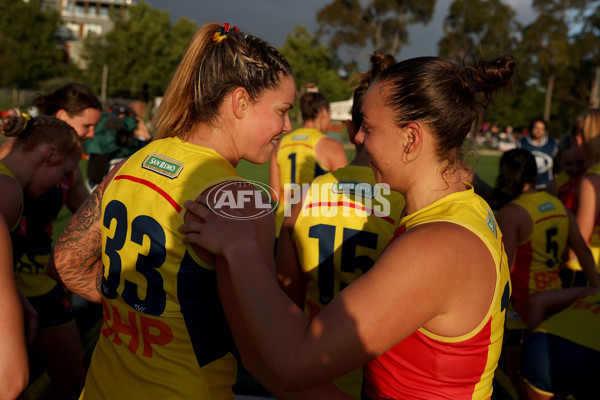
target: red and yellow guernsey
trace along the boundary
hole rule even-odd
[[[403,218],[392,241],[414,227],[422,224],[434,222],[448,222],[462,226],[478,236],[487,247],[494,260],[496,268],[496,285],[493,299],[485,316],[477,327],[467,334],[457,337],[443,337],[421,328],[391,349],[364,366],[366,398],[375,399],[489,399],[492,394],[492,382],[501,352],[507,305],[510,297],[510,286],[509,271],[501,235],[492,212],[486,202],[474,193],[473,188],[469,186],[467,190],[451,194],[420,210]]]
[[[529,297],[538,292],[559,289],[563,286],[559,277],[560,257],[566,249],[569,231],[569,221],[565,207],[560,200],[544,191],[534,193],[524,193],[511,202],[524,208],[531,217],[533,228],[531,235],[518,245],[515,259],[511,269],[511,275],[513,290],[511,305],[519,315],[522,322],[527,323],[527,305]],[[510,319],[509,329],[526,328],[526,326]]]

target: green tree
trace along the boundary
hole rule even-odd
[[[171,26],[168,12],[155,9],[144,3],[138,3],[129,7],[126,17],[122,19],[115,15],[115,28],[103,36],[90,36],[85,40],[83,56],[88,65],[87,75],[94,88],[99,91],[101,85],[104,65],[108,66],[108,81],[107,94],[111,96],[119,95],[124,96],[151,96],[163,94],[184,52],[188,42],[197,28],[196,24],[187,18],[181,19]]]
[[[379,50],[397,56],[409,39],[407,25],[418,23],[428,24],[432,17],[436,1],[432,0],[372,0],[363,7],[364,2],[357,0],[334,0],[317,12],[320,34],[329,36],[329,45],[335,49],[345,46],[362,51],[362,57],[365,61],[374,50]]]
[[[337,58],[336,53],[329,49],[314,36],[303,26],[297,26],[294,33],[287,36],[283,46],[279,49],[289,62],[293,70],[298,90],[304,82],[311,81],[316,81],[320,91],[326,95],[330,101],[347,100],[350,96],[350,90],[347,86],[339,71],[343,68],[341,61]]]
[[[537,105],[535,115],[541,115],[550,122],[551,135],[557,137],[568,131],[574,118],[588,107],[592,82],[594,78],[595,66],[600,61],[598,48],[599,32],[594,26],[594,6],[598,12],[598,0],[534,0],[533,6],[538,13],[536,20],[524,29],[518,53],[521,61],[521,73],[528,75],[530,84],[541,86],[545,95],[543,102]]]
[[[480,47],[484,54],[496,55],[502,53],[510,53],[515,46],[517,34],[520,30],[520,25],[514,20],[515,12],[511,7],[500,0],[454,0],[451,4],[449,12],[444,21],[444,35],[438,44],[439,53],[441,57],[448,58],[460,63],[464,62],[469,63],[479,54]]]
[[[60,15],[54,10],[42,10],[41,0],[31,0],[27,2],[11,0],[0,0],[0,72],[0,87],[27,88],[37,87],[37,82],[60,75],[64,68],[62,64],[63,52],[58,44],[55,36],[60,25]]]

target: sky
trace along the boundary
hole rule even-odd
[[[188,17],[199,25],[213,21],[222,23],[227,22],[240,28],[244,32],[260,37],[276,47],[282,46],[288,34],[293,34],[296,25],[304,25],[312,34],[317,30],[316,12],[331,2],[326,0],[173,0],[135,0],[135,2],[145,2],[157,9],[168,11],[173,22],[182,17]],[[403,48],[397,59],[402,59],[420,56],[437,56],[437,44],[443,35],[443,21],[447,13],[452,0],[437,0],[433,20],[427,25],[412,25],[409,29],[409,39],[410,43]],[[534,12],[531,8],[531,0],[503,0],[517,12],[517,19],[522,23],[530,23],[535,17]]]

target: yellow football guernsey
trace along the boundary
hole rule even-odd
[[[292,206],[285,200],[291,196],[299,201],[301,199],[299,191],[303,184],[308,184],[316,177],[328,172],[317,161],[315,149],[319,141],[327,136],[317,129],[301,128],[282,137],[276,157],[277,163],[279,167],[280,183],[283,195],[279,200],[279,204],[275,213],[276,221],[276,231],[278,235],[282,225],[285,214],[285,210]]]
[[[595,350],[600,352],[600,293],[594,293],[578,299],[566,309],[550,317],[539,325],[536,331],[546,332],[569,340],[578,344]]]
[[[237,365],[232,353],[233,340],[222,309],[217,289],[215,267],[200,260],[189,246],[184,246],[178,228],[183,222],[183,202],[194,198],[210,186],[239,177],[234,167],[214,150],[183,142],[178,138],[167,138],[152,142],[130,157],[118,172],[106,190],[102,202],[102,260],[104,268],[102,283],[103,324],[86,379],[82,399],[233,399],[232,386],[236,381]]]
[[[592,235],[588,244],[591,251],[592,251],[596,265],[597,270],[600,274],[600,214],[596,220],[594,229]],[[600,164],[597,164],[587,169],[586,174],[600,175]]]
[[[498,228],[493,214],[487,203],[473,192],[473,188],[466,183],[468,190],[453,193],[403,218],[392,241],[414,227],[431,222],[447,222],[462,226],[477,236],[487,246],[496,268],[496,284],[493,297],[486,315],[475,329],[459,337],[444,337],[420,328],[387,352],[368,363],[364,368],[365,378],[365,392],[369,399],[489,399],[492,394],[492,382],[501,352],[506,314],[510,293],[509,270],[501,232]]]
[[[368,270],[375,262],[391,238],[399,222],[401,213],[405,205],[403,195],[376,184],[372,169],[368,167],[350,165],[318,177],[312,182],[300,213],[294,226],[293,237],[298,253],[301,267],[309,279],[307,288],[306,311],[311,318],[317,313],[343,289]],[[335,380],[335,384],[355,399],[360,399],[362,384],[362,369],[358,369],[349,374]]]
[[[518,314],[521,320],[512,312],[508,328],[515,329],[526,328],[527,316],[527,303],[530,296],[538,292],[552,290],[561,288],[561,281],[559,276],[560,258],[567,246],[569,230],[569,222],[565,207],[558,198],[543,191],[535,193],[524,193],[511,202],[524,208],[532,218],[533,230],[530,236],[518,245],[514,262],[511,268],[511,277],[513,288],[511,306]]]

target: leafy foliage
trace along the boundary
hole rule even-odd
[[[430,22],[435,6],[436,0],[371,0],[365,7],[360,0],[334,0],[316,13],[320,28],[320,35],[330,36],[329,45],[336,49],[345,46],[363,51],[362,58],[365,58],[375,50],[379,50],[396,56],[407,42],[408,44],[408,25],[418,23],[426,24]]]
[[[324,93],[330,101],[345,100],[349,98],[351,93],[339,72],[342,68],[342,64],[335,52],[328,48],[322,43],[303,26],[297,26],[293,35],[288,35],[283,45],[280,50],[292,66],[298,91],[306,81],[316,81],[320,92]]]
[[[114,29],[102,37],[90,36],[85,42],[83,55],[88,64],[87,74],[89,82],[95,82],[94,89],[98,91],[102,80],[103,65],[108,66],[108,95],[135,96],[145,97],[162,94],[170,81],[190,39],[197,28],[195,22],[184,18],[171,25],[168,12],[155,9],[144,3],[138,3],[128,7],[128,16],[123,19],[116,19]]]
[[[56,11],[42,10],[41,5],[41,0],[31,0],[27,2],[11,0],[0,0],[0,87],[33,88],[40,81],[57,76],[64,72],[62,61],[62,52],[55,36],[60,25],[60,17]]]
[[[521,26],[514,20],[515,14],[514,10],[500,0],[453,0],[443,25],[445,34],[438,44],[439,55],[459,63],[465,62],[471,63],[478,54],[480,47],[491,54],[509,53],[515,48],[516,38]]]

